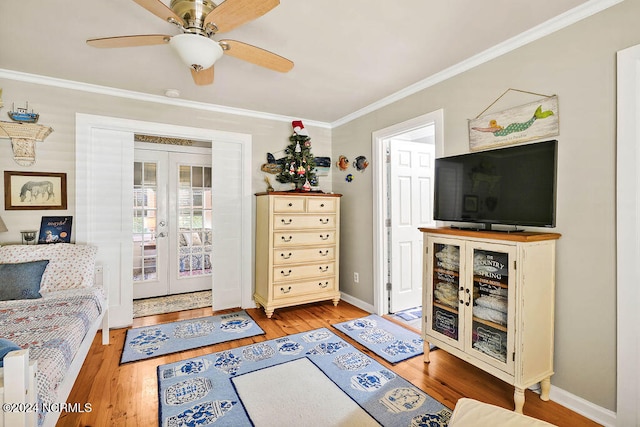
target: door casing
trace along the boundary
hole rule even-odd
[[[433,124],[435,128],[435,137],[436,157],[443,156],[444,132],[443,126],[444,116],[444,111],[440,109],[388,127],[373,132],[372,137],[373,193],[373,264],[374,312],[380,315],[388,314],[388,293],[386,289],[387,269],[386,263],[388,254],[385,221],[386,217],[387,177],[387,169],[385,140],[412,130]]]
[[[238,226],[220,226],[217,237],[227,246],[217,251],[214,247],[213,310],[240,306],[244,308],[255,307],[252,299],[253,277],[251,164],[252,136],[247,134],[76,113],[76,210],[75,214],[76,242],[92,244],[98,247],[97,262],[101,263],[105,270],[104,284],[108,294],[110,311],[110,327],[125,327],[131,325],[133,320],[133,297],[130,282],[132,258],[131,223],[118,222],[117,229],[104,231],[102,207],[109,206],[103,194],[97,194],[93,187],[97,178],[114,181],[115,186],[108,187],[111,210],[125,218],[131,218],[132,196],[132,170],[134,143],[133,134],[138,133],[208,141],[212,141],[212,168],[221,172],[213,181],[219,190],[213,208],[218,210],[218,217],[234,218]],[[96,135],[113,135],[115,140],[96,141]]]

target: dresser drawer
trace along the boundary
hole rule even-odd
[[[274,197],[273,204],[274,212],[305,212],[305,202],[304,198],[298,197]]]
[[[296,229],[333,229],[336,225],[336,218],[335,214],[317,215],[296,215],[276,214],[274,217],[274,221],[273,226],[275,230]]]
[[[273,296],[274,300],[294,297],[311,294],[325,293],[329,291],[334,291],[334,278],[327,278],[325,279],[320,279],[312,281],[299,282],[287,284],[274,285],[273,290]]]
[[[302,249],[296,249],[292,248],[288,249],[279,249],[274,251],[273,262],[274,265],[291,264],[310,262],[323,262],[333,260],[335,259],[335,247],[331,246],[329,247],[325,247]]]
[[[322,212],[336,212],[336,198],[330,197],[309,197],[307,201],[307,212],[313,213]]]
[[[273,232],[273,241],[274,247],[292,247],[300,245],[327,245],[334,244],[336,240],[336,230],[318,230],[320,231],[301,232],[303,231],[295,232]]]
[[[325,277],[327,278],[335,276],[335,264],[332,260],[331,262],[317,264],[293,266],[291,265],[283,265],[273,268],[273,282],[279,282],[303,279],[314,277]]]

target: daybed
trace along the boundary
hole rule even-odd
[[[101,327],[106,332],[102,334],[103,345],[109,340],[106,293],[102,288],[102,269],[95,265],[96,248],[91,246],[59,243],[47,245],[12,245],[0,247],[0,339],[0,356],[4,356],[3,361],[4,367],[0,369],[0,402],[3,410],[0,419],[0,426],[54,426],[62,411],[90,410],[90,402],[67,402],[67,399],[97,331]]]

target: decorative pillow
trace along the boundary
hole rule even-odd
[[[0,264],[0,301],[41,298],[42,296],[39,291],[43,274],[49,262],[48,260],[40,260],[31,262],[8,264]]]
[[[0,263],[14,263],[41,260],[50,260],[43,276],[40,291],[49,292],[68,289],[86,288],[93,286],[94,270],[97,248],[93,246],[63,243],[35,245],[11,245],[0,247]]]
[[[0,367],[3,367],[3,362],[5,357],[9,352],[19,350],[22,348],[10,340],[4,338],[0,338]]]

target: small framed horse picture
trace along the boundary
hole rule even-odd
[[[25,172],[19,171],[4,171],[4,180],[5,210],[67,210],[67,192],[66,173]]]

